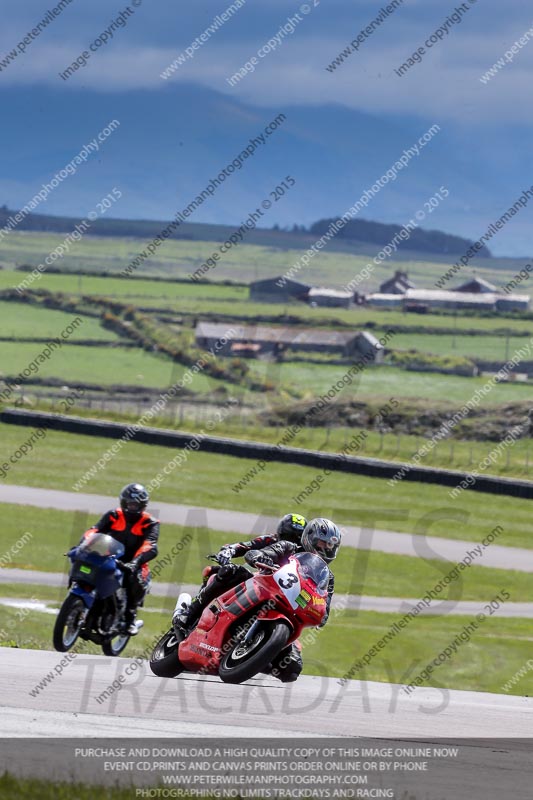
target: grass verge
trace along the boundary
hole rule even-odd
[[[497,544],[533,548],[531,533],[531,501],[465,490],[456,501],[449,497],[448,488],[405,481],[389,486],[387,480],[335,472],[324,478],[317,491],[310,487],[320,473],[318,469],[272,462],[260,471],[253,460],[200,452],[188,451],[179,467],[172,469],[152,495],[153,509],[161,501],[186,504],[198,508],[219,508],[281,516],[289,511],[303,513],[308,517],[327,516],[342,524],[355,525],[479,542],[499,523],[504,529]],[[8,459],[30,436],[30,428],[0,424],[0,464],[7,461],[9,469],[4,483],[73,491],[73,487],[113,444],[113,440],[52,431],[36,442],[31,453],[11,466]],[[177,455],[176,449],[127,442],[97,475],[81,487],[81,491],[98,494],[118,494],[122,486],[134,480],[149,484]],[[300,504],[294,499],[307,489],[306,502]]]
[[[337,593],[419,599],[436,586],[456,565],[448,562],[344,547],[333,565]],[[0,531],[0,553],[8,553],[26,531],[33,536],[20,551],[12,556],[9,568],[59,572],[66,570],[68,561],[61,555],[78,542],[82,531],[96,520],[77,513],[4,504],[0,506],[5,523]],[[155,581],[177,585],[181,583],[199,584],[203,567],[208,563],[205,556],[227,543],[247,539],[244,535],[220,532],[202,528],[187,528],[175,525],[163,525],[160,539],[159,554],[151,563]],[[502,583],[512,592],[514,601],[533,602],[533,584],[529,573],[482,567],[482,556],[477,563],[460,572],[460,578],[451,582],[449,588],[439,593],[439,599],[457,600],[484,600],[498,592]],[[0,584],[0,596],[33,597],[46,600],[54,599],[61,603],[66,589],[22,585],[17,589],[9,584]],[[163,603],[164,598],[152,596],[149,601],[156,608],[171,608]],[[181,541],[183,545],[178,555],[172,556],[172,547]]]
[[[92,800],[96,797],[100,800],[133,800],[136,796],[135,788],[127,787],[86,785],[87,784],[50,781],[28,778],[18,778],[6,772],[0,779],[0,795],[3,800]],[[179,796],[185,800],[192,800],[199,795],[187,794],[185,788]]]

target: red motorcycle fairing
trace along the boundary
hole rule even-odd
[[[286,644],[296,641],[305,627],[319,624],[325,614],[326,602],[325,598],[326,592],[323,586],[319,589],[307,580],[303,570],[299,580],[291,572],[296,566],[291,558],[288,565],[274,574],[257,573],[245,582],[230,589],[214,601],[204,610],[196,628],[179,644],[178,653],[179,661],[186,670],[208,674],[218,674],[221,659],[237,644],[236,630],[247,631],[255,619],[283,620],[291,630]],[[298,595],[290,600],[287,590],[297,579]],[[286,583],[282,583],[282,575],[289,579]],[[236,624],[239,619],[243,619],[241,625]]]
[[[232,636],[228,638],[228,628],[241,617],[259,605],[267,602],[272,596],[271,589],[259,583],[258,576],[253,576],[245,582],[232,588],[216,599],[204,610],[196,627],[185,640],[180,643],[178,650],[179,659],[185,668],[196,672],[200,670],[208,674],[218,674],[218,669],[221,658],[235,643]],[[283,614],[278,612],[279,618],[285,618]],[[260,611],[257,617],[262,618]]]

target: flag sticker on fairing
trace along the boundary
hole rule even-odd
[[[302,608],[306,608],[312,598],[310,594],[303,588],[300,593],[296,599],[296,603]]]

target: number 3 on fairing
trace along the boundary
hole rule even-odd
[[[294,583],[298,582],[298,576],[292,573],[289,573],[286,580],[280,578],[278,582],[280,587],[284,589],[289,589]]]
[[[278,572],[273,575],[274,579],[289,602],[292,608],[296,609],[298,604],[297,605],[296,599],[300,593],[300,582],[298,574],[294,572],[294,566],[291,564],[287,564],[281,568]]]

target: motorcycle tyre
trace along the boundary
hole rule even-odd
[[[159,641],[154,648],[150,661],[150,667],[153,673],[159,677],[169,678],[176,677],[184,668],[179,660],[178,653],[178,647],[180,642],[177,638],[174,630],[170,629]],[[167,642],[171,641],[172,637],[177,641],[167,653]],[[156,656],[161,648],[165,654],[160,658]]]
[[[65,645],[64,636],[64,629],[68,616],[79,607],[81,611],[85,612],[86,608],[82,598],[73,594],[69,594],[62,604],[55,622],[53,632],[53,644],[55,649],[59,652],[68,652],[78,639],[81,624],[79,625],[77,634],[68,645]]]
[[[253,677],[264,669],[267,664],[284,648],[290,635],[290,628],[283,622],[261,624],[261,630],[266,630],[267,635],[257,650],[255,648],[249,656],[234,662],[232,658],[234,652],[242,645],[238,644],[224,656],[219,667],[219,676],[223,682],[235,684],[241,683]]]
[[[131,637],[126,634],[120,634],[111,639],[102,643],[102,651],[106,656],[115,657],[119,656],[127,646]]]

